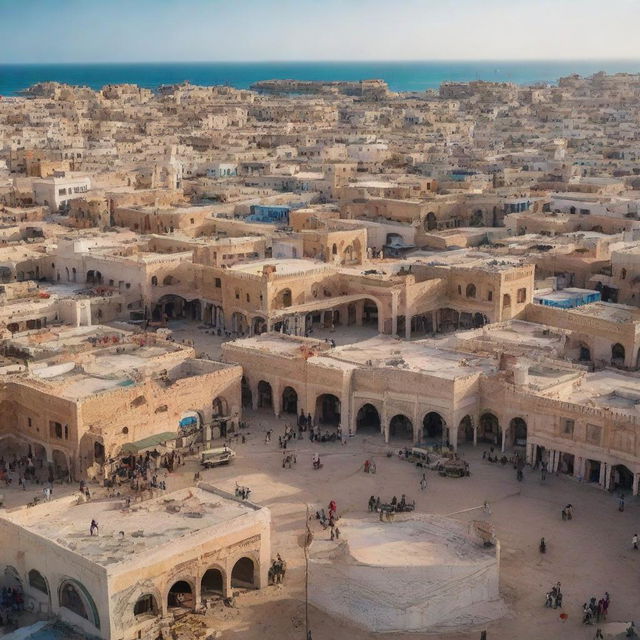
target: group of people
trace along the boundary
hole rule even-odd
[[[14,454],[12,458],[5,459],[4,456],[0,457],[0,481],[4,482],[6,486],[12,486],[16,475],[18,484],[25,491],[29,483],[39,485],[46,481],[51,484],[54,480],[53,468],[50,464],[45,470],[45,461],[41,458],[35,459],[30,450],[28,455],[19,457]]]
[[[338,519],[337,510],[337,505],[335,500],[330,500],[328,507],[328,516],[325,512],[324,507],[316,512],[315,517],[320,523],[324,530],[330,529],[330,537],[331,541],[340,539],[340,530],[336,523]]]
[[[562,516],[562,520],[572,520],[573,518],[573,508],[572,504],[568,504],[563,507],[561,514]]]
[[[269,581],[274,584],[281,584],[284,580],[286,572],[286,563],[278,552],[276,559],[272,560],[271,566],[269,570]]]
[[[368,510],[371,512],[380,512],[384,511],[399,512],[397,513],[412,511],[415,509],[415,501],[408,502],[405,494],[402,494],[400,500],[394,495],[389,503],[382,503],[380,497],[370,496],[368,503]]]
[[[563,596],[561,590],[561,583],[558,581],[546,595],[545,607],[557,609],[562,607]]]
[[[583,624],[593,624],[597,622],[605,621],[607,618],[608,610],[610,602],[610,596],[608,592],[605,592],[604,596],[597,600],[596,597],[591,597],[588,603],[583,603]]]
[[[367,459],[364,463],[363,467],[364,473],[371,473],[375,474],[376,472],[376,466],[374,461],[371,461]]]
[[[5,611],[14,611],[16,612],[24,610],[24,595],[22,589],[18,587],[3,587],[0,591],[0,602],[1,608]]]

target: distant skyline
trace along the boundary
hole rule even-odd
[[[640,0],[419,0],[81,0],[0,0],[0,63],[196,62],[201,61],[237,62],[284,61],[550,60],[639,59],[637,32],[640,21]]]

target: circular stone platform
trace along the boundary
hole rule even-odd
[[[340,519],[341,538],[339,543],[322,540],[313,541],[310,551],[310,600],[315,605],[375,632],[451,630],[483,623],[503,615],[506,609],[499,596],[499,546],[485,547],[472,525],[440,516],[421,514],[398,515],[392,523],[380,522],[376,515],[365,519]]]

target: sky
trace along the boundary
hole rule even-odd
[[[97,62],[379,60],[481,60],[610,59],[639,58],[640,0],[0,0],[0,63]]]

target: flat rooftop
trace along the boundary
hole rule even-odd
[[[592,317],[619,323],[625,323],[640,320],[640,309],[627,305],[604,302],[595,302],[568,310],[568,313]]]
[[[329,270],[330,266],[323,262],[305,259],[270,259],[236,264],[228,268],[227,271],[233,271],[258,275],[262,275],[264,266],[276,266],[275,274],[290,274],[292,275],[322,268]]]
[[[529,347],[543,349],[563,346],[564,340],[564,331],[555,328],[533,323],[517,320],[513,320],[505,324],[489,325],[481,329],[470,331],[461,331],[456,333],[457,340],[463,344],[468,340],[480,341],[490,343]]]
[[[435,347],[429,342],[417,341],[411,342],[401,341],[388,336],[380,335],[374,338],[360,342],[335,348],[324,354],[310,358],[309,362],[333,368],[343,368],[351,366],[367,366],[370,361],[373,368],[391,368],[423,373],[432,376],[451,380],[484,373],[494,373],[497,369],[497,361],[491,357],[477,356]]]
[[[63,498],[28,509],[21,509],[4,515],[7,519],[37,535],[74,552],[101,566],[107,566],[125,562],[141,554],[150,553],[165,545],[177,552],[185,538],[212,527],[223,524],[232,525],[234,520],[260,510],[255,505],[238,501],[224,493],[199,487],[193,487],[180,490],[140,503],[133,503],[129,509],[123,509],[123,498],[95,501],[77,505],[74,498]],[[90,537],[89,526],[93,518],[99,524],[99,535]]]
[[[232,347],[236,346],[245,349],[250,349],[270,354],[276,354],[283,357],[300,358],[307,354],[309,349],[316,351],[325,351],[329,349],[329,345],[321,340],[285,335],[274,332],[266,333],[260,335],[226,343]]]

